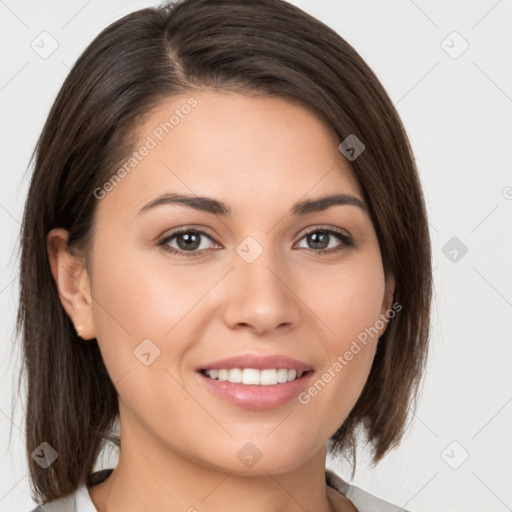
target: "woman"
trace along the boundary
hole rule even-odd
[[[217,510],[221,509],[346,511],[399,510],[324,469],[327,451],[355,462],[356,441],[363,436],[373,449],[375,464],[399,442],[419,385],[427,350],[431,288],[430,244],[423,198],[407,136],[387,94],[363,60],[338,34],[296,7],[282,0],[188,0],[135,12],[108,26],[82,54],[62,86],[36,147],[35,167],[24,214],[18,326],[22,333],[28,382],[27,447],[34,495],[45,511]],[[106,440],[120,447],[116,468],[92,471]]]

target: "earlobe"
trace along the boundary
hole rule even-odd
[[[84,339],[91,339],[95,337],[92,310],[92,297],[90,291],[90,283],[84,259],[71,254],[67,244],[69,232],[62,228],[55,228],[50,231],[47,237],[47,249],[51,270],[57,289],[61,303],[74,325],[76,330],[80,330],[79,336]]]

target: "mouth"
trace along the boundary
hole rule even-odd
[[[314,374],[314,370],[299,370],[287,368],[267,368],[263,369],[245,368],[212,368],[195,371],[199,381],[213,397],[238,408],[249,410],[269,410],[295,402],[299,396],[309,384]]]
[[[201,374],[210,379],[222,382],[228,382],[234,384],[239,384],[247,386],[274,386],[298,380],[313,372],[313,370],[309,370],[305,371],[301,370],[285,368],[270,368],[261,370],[253,368],[234,368],[226,369],[220,368],[218,369],[204,369],[198,370]]]
[[[199,379],[200,385],[205,387],[214,397],[239,408],[257,410],[270,409],[292,403],[307,386],[315,372],[310,363],[282,354],[263,355],[252,352],[248,352],[202,364],[196,368],[196,374]]]

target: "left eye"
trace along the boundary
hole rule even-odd
[[[343,232],[330,228],[315,228],[315,229],[307,233],[301,240],[305,239],[307,243],[312,245],[312,247],[306,247],[316,252],[327,253],[336,252],[348,247],[351,247],[353,244],[349,236]],[[334,238],[336,238],[342,243],[331,245],[330,243]]]

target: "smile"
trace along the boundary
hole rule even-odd
[[[298,395],[307,387],[314,374],[314,370],[298,371],[294,369],[274,368],[260,370],[252,368],[212,369],[196,371],[196,374],[202,384],[216,397],[238,408],[254,410],[269,410],[297,400]]]
[[[282,368],[276,369],[265,369],[261,370],[252,368],[232,368],[230,369],[218,369],[202,370],[202,374],[214,380],[225,381],[238,384],[268,386],[287,383],[301,378],[304,372],[300,370]]]

